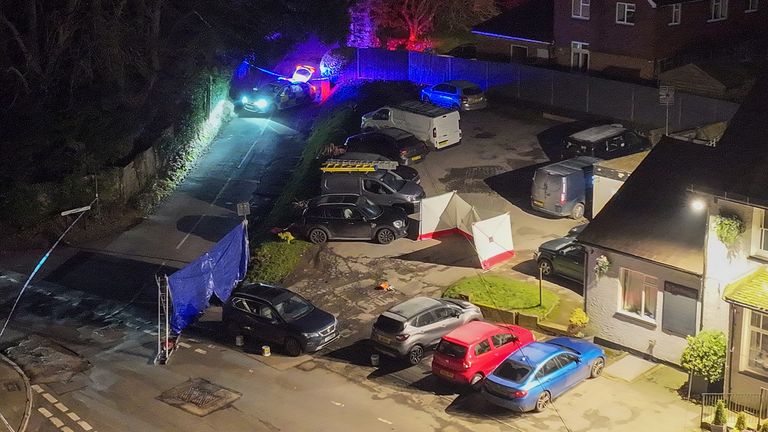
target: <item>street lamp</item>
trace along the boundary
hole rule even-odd
[[[705,203],[703,199],[699,198],[694,198],[690,203],[691,208],[696,211],[698,212],[704,210],[705,206]]]

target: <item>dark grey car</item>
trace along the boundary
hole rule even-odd
[[[442,337],[454,329],[468,322],[483,319],[482,313],[478,307],[466,301],[442,298],[414,297],[391,308],[379,316],[373,327],[371,338],[375,350],[389,356],[397,358],[407,358],[410,363],[414,365],[420,363],[424,355],[425,350],[434,347]]]
[[[584,246],[576,242],[575,238],[571,237],[564,237],[545,242],[539,246],[538,251],[534,253],[534,257],[543,276],[559,276],[579,282],[583,282],[584,271],[585,255]]]
[[[371,172],[324,172],[321,179],[321,193],[325,194],[344,193],[350,193],[363,195],[374,203],[380,205],[398,207],[409,213],[418,212],[418,204],[426,196],[422,187],[416,183],[399,179],[391,172],[387,170],[378,170]]]

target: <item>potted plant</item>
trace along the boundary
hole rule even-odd
[[[762,423],[761,427],[759,428],[759,432],[768,432],[768,422],[764,422],[766,423]]]
[[[610,267],[610,262],[605,255],[601,255],[596,259],[595,264],[594,271],[598,278],[602,277],[606,274]]]
[[[723,332],[715,330],[705,330],[694,336],[688,336],[687,339],[688,344],[682,354],[680,364],[685,370],[689,372],[689,397],[690,399],[691,388],[695,378],[702,379],[708,383],[714,383],[719,381],[723,378],[726,354],[726,338]],[[693,393],[699,393],[707,390],[697,390]]]
[[[714,224],[715,232],[719,240],[727,246],[733,246],[739,238],[746,230],[746,226],[739,216],[734,214],[723,214],[714,217]]]
[[[714,417],[710,426],[710,430],[713,432],[726,432],[726,418],[725,405],[723,400],[718,400],[715,407]]]
[[[740,432],[745,430],[746,428],[746,415],[744,411],[738,413],[734,429]]]
[[[579,334],[586,326],[589,322],[589,317],[582,308],[575,308],[572,312],[569,318],[569,323],[567,331],[570,336],[575,336]]]

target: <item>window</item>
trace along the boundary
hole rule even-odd
[[[611,138],[606,141],[606,150],[607,152],[611,152],[616,151],[624,147],[624,137],[620,135],[615,137]]]
[[[241,298],[233,298],[232,302],[232,306],[237,309],[250,313],[253,312],[251,308],[245,300]]]
[[[387,188],[377,181],[370,179],[365,179],[363,182],[363,187],[365,190],[375,194],[391,194],[392,192]]]
[[[536,375],[537,378],[542,378],[553,373],[559,369],[560,365],[558,362],[557,357],[551,359],[544,364]]]
[[[681,336],[696,335],[696,322],[698,299],[698,290],[680,285],[671,282],[665,281],[664,286],[662,320],[662,330],[677,335]]]
[[[571,47],[571,68],[581,70],[587,70],[589,67],[589,44],[581,42],[572,42]]]
[[[682,5],[678,3],[679,4],[673,4],[671,8],[671,19],[669,25],[676,25],[680,24],[681,20],[681,11]]]
[[[512,45],[511,48],[511,57],[514,59],[522,60],[527,58],[528,56],[528,48],[524,46],[520,46]]]
[[[745,311],[745,318],[749,319],[749,325],[747,327],[748,336],[745,340],[745,344],[749,345],[744,347],[747,351],[747,357],[743,368],[759,374],[768,376],[768,315],[753,311]]]
[[[756,209],[753,218],[753,232],[755,233],[752,238],[752,254],[758,256],[765,258],[768,258],[768,212],[760,209]]]
[[[621,3],[617,3],[616,10],[616,23],[633,25],[635,21],[635,4],[631,3],[623,3],[619,2]]]
[[[478,356],[486,353],[490,351],[491,349],[490,344],[487,339],[482,341],[475,346],[474,351],[475,355]]]
[[[574,18],[589,19],[590,15],[590,0],[572,0],[572,17]]]
[[[446,84],[440,84],[434,87],[434,91],[438,92],[449,93],[455,93],[455,89],[451,86]]]
[[[443,320],[454,316],[453,310],[452,309],[447,307],[443,307],[435,310],[434,313],[436,315],[437,321]]]
[[[424,313],[417,317],[414,324],[417,327],[423,327],[432,324],[436,322],[436,319],[434,315],[431,311],[429,311]]]
[[[566,367],[569,365],[578,361],[578,357],[574,354],[568,353],[563,353],[565,354],[560,354],[555,358],[557,358],[561,368]]]
[[[711,14],[710,21],[714,21],[723,20],[727,18],[728,0],[711,0],[710,8]]]
[[[639,272],[627,269],[622,269],[621,276],[621,282],[622,290],[621,307],[623,311],[630,313],[639,315],[641,317],[654,320],[656,318],[657,288],[657,279]]]
[[[754,12],[758,10],[758,4],[759,0],[746,0],[747,6],[745,12],[750,13],[750,12]]]
[[[492,340],[494,347],[498,348],[508,343],[512,342],[517,338],[513,335],[508,333],[503,333],[492,336]]]

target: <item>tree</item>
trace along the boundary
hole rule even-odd
[[[688,345],[682,353],[681,362],[682,367],[692,374],[701,376],[710,383],[719,381],[723,378],[726,355],[726,338],[722,331],[707,330],[701,332],[695,336],[687,336]]]
[[[498,15],[499,10],[496,4],[493,0],[446,0],[443,7],[439,10],[439,22],[442,28],[452,31],[468,31],[473,26]]]
[[[444,2],[437,0],[376,0],[373,5],[373,13],[377,22],[381,26],[393,28],[401,28],[407,31],[409,42],[414,42],[419,40],[426,34],[434,28],[436,16],[439,9],[444,6]]]

